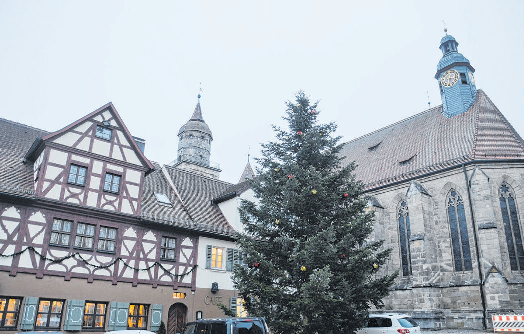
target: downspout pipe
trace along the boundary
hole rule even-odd
[[[478,242],[476,222],[475,220],[472,202],[471,197],[471,191],[466,168],[464,164],[462,164],[463,173],[464,173],[467,191],[468,199],[470,210],[471,218],[474,234],[474,239],[478,269],[479,281],[479,287],[483,312],[482,322],[483,326],[483,330],[487,330],[487,325],[486,321],[487,315],[486,303],[484,289],[484,280],[482,270],[482,265],[480,261],[480,250]]]

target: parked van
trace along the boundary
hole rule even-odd
[[[227,318],[203,319],[187,323],[183,329],[182,334],[270,334],[264,318],[258,317],[247,317],[245,318]]]

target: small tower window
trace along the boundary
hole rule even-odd
[[[461,83],[464,84],[468,84],[467,80],[466,75],[465,73],[460,73]]]

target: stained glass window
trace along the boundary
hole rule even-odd
[[[412,274],[410,249],[409,240],[411,235],[410,228],[409,214],[408,207],[405,201],[403,201],[400,206],[398,210],[397,215],[399,226],[399,234],[401,254],[401,260],[403,276],[408,276]]]
[[[450,227],[454,265],[456,271],[472,271],[472,266],[471,253],[469,243],[468,232],[464,207],[464,203],[460,195],[453,189],[451,189],[448,196],[447,201],[448,218]]]
[[[524,252],[521,232],[520,229],[518,216],[515,203],[515,197],[509,185],[504,182],[500,188],[500,202],[504,228],[507,244],[511,270],[524,270]]]

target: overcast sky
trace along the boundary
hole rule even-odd
[[[524,135],[524,111],[522,106],[524,67],[524,1],[390,1],[369,0],[353,1],[277,1],[225,0],[167,1],[50,1],[0,0],[0,117],[49,131],[56,131],[111,101],[133,135],[146,139],[146,156],[153,161],[166,164],[176,159],[179,129],[192,115],[201,83],[202,92],[201,105],[204,119],[213,132],[211,160],[222,167],[221,180],[237,183],[246,163],[248,151],[253,158],[259,155],[260,144],[274,139],[271,124],[284,125],[285,101],[292,100],[297,91],[303,90],[314,100],[320,100],[320,122],[337,122],[339,134],[347,141],[428,109],[428,96],[432,107],[441,104],[435,72],[441,53],[438,49],[445,22],[449,32],[459,43],[459,50],[474,66],[477,88],[483,89],[520,134]]]

